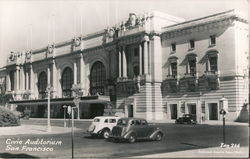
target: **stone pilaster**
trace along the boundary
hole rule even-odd
[[[29,69],[30,73],[30,86],[31,94],[31,98],[34,99],[35,95],[35,91],[34,93],[35,89],[35,78],[33,68],[31,64],[30,67],[30,71]]]
[[[119,47],[118,50],[118,74],[120,78],[122,75],[122,60],[121,47]]]
[[[50,65],[48,65],[47,72],[47,85],[49,86],[51,84],[51,80],[50,82],[51,78],[51,74]]]
[[[144,70],[144,74],[149,74],[149,70],[147,69],[149,69],[148,65],[149,67],[149,62],[148,58],[149,54],[148,56],[148,51],[149,47],[148,49],[148,43],[149,39],[148,36],[146,36],[144,37],[143,48],[144,62],[143,61],[144,67],[143,66]]]
[[[30,80],[29,82],[29,76],[28,69],[26,69],[25,72],[25,90],[29,90],[29,84]]]
[[[14,86],[15,90],[19,90],[20,86],[19,88],[20,80],[20,74],[19,76],[20,71],[20,67],[18,65],[16,68],[15,76],[14,80],[15,78],[15,88]]]
[[[83,56],[81,53],[79,61],[79,66],[80,80],[81,88],[85,88],[85,83],[84,79],[86,78],[85,65],[84,58],[83,60]]]
[[[151,62],[152,66],[151,70],[152,68],[152,78],[153,82],[162,82],[162,54],[161,41],[159,36],[157,35],[153,35],[151,38],[151,54],[152,60]]]
[[[73,71],[74,79],[73,84],[76,85],[77,83],[77,60],[75,60],[73,64]]]
[[[125,49],[125,46],[122,46],[122,77],[127,77],[127,61]]]
[[[142,75],[143,73],[143,62],[142,61],[143,59],[142,56],[143,58],[142,53],[142,47],[140,43],[139,45],[139,75]]]

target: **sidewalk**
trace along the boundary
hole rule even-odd
[[[66,127],[66,128],[63,127],[51,126],[51,131],[49,132],[47,132],[47,126],[35,125],[20,125],[22,126],[6,127],[0,127],[0,136],[7,135],[11,135],[28,134],[55,134],[66,133],[71,132],[71,128]],[[80,130],[82,130],[78,128],[74,128],[75,131]]]
[[[233,148],[224,148],[215,147],[211,148],[199,149],[180,151],[164,153],[153,154],[140,156],[135,156],[129,158],[248,158],[249,150],[247,147]]]
[[[204,122],[197,124],[200,125],[204,124],[209,125],[223,125],[223,122],[218,120],[205,120],[207,121],[202,121]],[[150,120],[147,122],[152,123],[173,123],[174,125],[175,121],[176,120],[157,120],[159,121],[155,120]],[[226,121],[226,123],[225,121],[226,125],[244,125],[248,126],[249,125],[247,121],[246,123],[240,122]]]
[[[218,120],[207,120],[205,121],[198,125],[206,124],[209,125],[223,125],[223,122]],[[149,123],[175,123],[175,120],[148,120]],[[226,121],[226,125],[249,125],[249,124],[247,121],[246,123],[240,122]],[[75,119],[76,122],[89,122],[93,121],[93,119]],[[47,118],[30,118],[30,120],[47,120]],[[59,121],[61,120],[61,121],[64,120],[64,119],[57,119],[53,118],[49,120],[51,120]],[[67,118],[66,120],[68,120]]]

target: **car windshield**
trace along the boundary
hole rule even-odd
[[[99,118],[95,118],[94,121],[95,122],[100,122],[100,119]]]
[[[128,122],[127,120],[123,119],[119,119],[117,125],[126,126]]]

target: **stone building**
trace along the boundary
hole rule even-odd
[[[114,26],[93,34],[75,37],[70,40],[59,43],[54,43],[40,49],[11,53],[6,67],[7,91],[14,98],[9,103],[21,111],[26,107],[32,110],[32,117],[46,117],[48,96],[50,94],[51,112],[52,117],[63,117],[63,105],[73,105],[76,95],[79,103],[79,118],[92,118],[98,115],[103,115],[110,111],[120,116],[141,117],[151,120],[170,120],[178,117],[185,113],[194,114],[199,123],[201,119],[210,120],[221,120],[219,101],[224,96],[228,101],[228,120],[236,120],[243,118],[242,111],[249,111],[242,108],[248,101],[249,84],[248,61],[248,21],[234,10],[228,11],[189,21],[159,12],[154,12],[142,15],[130,14],[128,19]],[[49,88],[52,93],[48,93]]]

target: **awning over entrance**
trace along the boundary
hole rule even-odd
[[[109,103],[110,101],[110,97],[108,96],[83,96],[85,97],[80,97],[80,103]],[[8,102],[11,104],[24,105],[34,105],[46,104],[48,103],[48,99],[34,99],[30,100],[20,100],[12,101]],[[72,97],[70,98],[54,98],[50,99],[50,103],[53,104],[62,104],[60,103],[66,104],[75,103],[73,102],[74,98]]]

